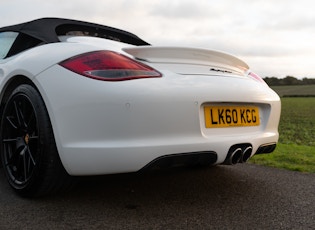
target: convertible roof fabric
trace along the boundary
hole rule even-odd
[[[82,30],[85,31],[86,35],[90,35],[104,38],[113,40],[117,40],[126,43],[134,45],[149,45],[149,44],[133,34],[125,31],[110,27],[102,25],[86,22],[68,19],[58,18],[42,18],[40,19],[11,26],[0,28],[0,32],[4,32],[7,31],[23,33],[39,40],[46,43],[50,43],[59,42],[58,35],[66,35],[66,31],[78,31]]]

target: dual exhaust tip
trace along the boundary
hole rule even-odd
[[[234,165],[238,163],[244,163],[248,161],[252,154],[252,146],[249,144],[239,144],[231,147],[224,162],[224,164],[230,165]]]

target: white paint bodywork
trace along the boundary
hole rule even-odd
[[[278,142],[278,126],[280,115],[280,98],[267,85],[247,77],[248,67],[244,62],[230,55],[214,51],[208,51],[199,49],[170,47],[137,47],[117,42],[97,38],[79,37],[63,37],[61,43],[54,43],[37,47],[10,58],[0,61],[0,75],[1,91],[12,76],[23,75],[32,80],[42,96],[50,117],[59,154],[64,167],[70,175],[93,175],[137,171],[158,157],[171,154],[205,151],[215,151],[218,155],[217,164],[222,164],[231,145],[241,143],[251,143],[254,154],[261,144]],[[73,73],[57,64],[62,61],[79,54],[97,50],[112,50],[140,60],[161,72],[163,77],[113,82],[95,80]],[[206,129],[203,107],[210,104],[253,105],[260,107],[261,126]],[[223,69],[227,72],[210,71],[210,69]]]

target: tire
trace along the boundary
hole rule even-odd
[[[58,192],[68,184],[72,180],[65,170],[60,160],[56,146],[50,120],[44,103],[38,91],[30,85],[20,85],[12,92],[5,104],[1,118],[0,139],[1,159],[4,171],[7,179],[12,188],[20,195],[24,197],[36,197]]]

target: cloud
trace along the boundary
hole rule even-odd
[[[212,9],[208,1],[200,0],[198,4],[195,3],[197,2],[191,1],[180,0],[176,0],[174,1],[170,1],[166,2],[160,1],[156,1],[156,5],[150,9],[149,14],[156,17],[166,18],[167,20],[180,19],[188,20],[192,19],[196,20],[211,16],[213,17],[215,11],[210,10]],[[211,12],[211,14],[209,14],[209,9]],[[172,23],[172,21],[168,22]]]
[[[132,32],[152,44],[159,45],[187,46],[220,50],[234,54],[244,59],[265,75],[277,75],[281,76],[296,75],[315,77],[315,72],[310,72],[314,65],[311,60],[315,60],[315,46],[314,42],[315,26],[315,14],[313,13],[312,0],[279,0],[275,1],[267,0],[244,0],[234,1],[222,0],[218,1],[212,0],[152,0],[148,1],[138,0],[114,0],[98,1],[78,0],[74,1],[54,0],[30,0],[26,1],[10,0],[1,0],[0,16],[1,15],[0,27],[28,21],[42,17],[62,17],[88,21],[119,28]]]

